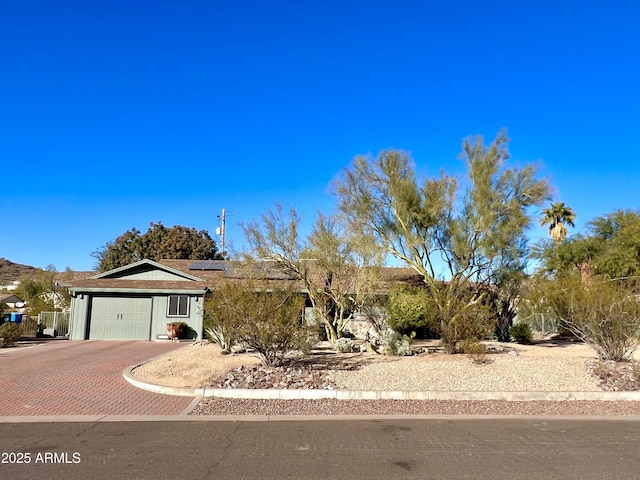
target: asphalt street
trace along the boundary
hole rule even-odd
[[[467,418],[405,419],[374,417],[361,420],[332,420],[320,419],[264,421],[236,421],[178,417],[160,421],[138,417],[133,421],[110,420],[65,422],[0,423],[0,478],[5,479],[244,479],[483,479],[640,479],[640,420],[620,418],[563,419],[545,418]]]

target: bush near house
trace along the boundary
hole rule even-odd
[[[385,355],[402,356],[408,356],[412,355],[411,342],[412,338],[397,332],[390,332],[383,334],[381,340],[382,351]]]
[[[594,349],[600,360],[629,361],[640,342],[640,302],[635,291],[622,282],[602,277],[595,277],[585,284],[578,275],[552,280],[543,280],[538,283],[535,294],[558,318],[561,326]]]
[[[351,338],[341,337],[334,342],[333,346],[335,350],[341,353],[347,353],[352,352],[353,348],[353,342]]]
[[[518,323],[510,328],[510,333],[513,338],[517,343],[522,344],[531,344],[533,339],[533,333],[532,329],[530,325],[526,323]]]
[[[13,345],[20,337],[20,328],[18,324],[12,323],[4,323],[0,325],[0,335],[3,339],[3,346],[8,347]]]
[[[496,330],[497,318],[490,305],[475,301],[471,292],[466,295],[453,296],[439,312],[442,317],[438,319],[442,344],[448,353],[464,353],[464,345],[469,341],[479,341],[487,338]]]
[[[387,307],[388,311],[388,315],[387,322],[389,327],[402,335],[410,335],[413,331],[417,338],[437,338],[438,334],[438,326],[434,314],[436,310],[432,298],[429,297],[427,290],[423,287],[416,287],[410,286],[398,285],[391,288],[389,294]]]
[[[279,366],[289,357],[299,352],[307,352],[318,342],[317,327],[308,325],[302,322],[302,316],[304,309],[304,297],[291,289],[275,287],[268,288],[262,284],[260,289],[248,278],[243,281],[227,282],[212,292],[205,304],[206,329],[225,333],[226,341],[242,343],[248,349],[254,352],[264,366]]]

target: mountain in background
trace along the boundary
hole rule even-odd
[[[0,258],[0,285],[7,285],[14,281],[18,280],[23,277],[37,272],[42,270],[42,269],[27,265],[14,263],[4,258]],[[67,270],[62,272],[55,272],[54,277],[55,280],[61,282],[68,282],[76,280],[85,279],[97,273],[94,271],[69,271]]]
[[[7,284],[24,276],[33,273],[38,269],[32,266],[22,264],[14,263],[4,258],[0,258],[0,284]]]

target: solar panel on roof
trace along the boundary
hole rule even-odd
[[[199,260],[194,262],[189,265],[189,270],[199,270],[220,271],[224,271],[226,268],[226,262],[223,260]]]

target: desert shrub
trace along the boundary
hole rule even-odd
[[[280,366],[286,358],[297,352],[308,352],[317,341],[317,332],[315,326],[309,325],[302,321],[302,314],[304,310],[304,297],[294,290],[263,285],[259,290],[250,279],[242,280],[228,281],[214,290],[205,303],[205,315],[207,319],[208,328],[220,331],[224,329],[228,338],[243,344],[254,352],[264,366]]]
[[[347,353],[352,352],[353,346],[353,342],[351,338],[341,337],[334,342],[333,347],[339,352],[343,353]]]
[[[225,325],[220,324],[205,328],[205,333],[208,339],[213,342],[219,345],[223,352],[230,352],[233,345],[233,339],[230,333]]]
[[[461,352],[468,355],[474,363],[481,364],[487,363],[488,359],[486,346],[477,339],[475,338],[471,338],[465,340],[461,342],[460,347]]]
[[[640,302],[634,292],[623,284],[605,279],[594,278],[588,283],[583,283],[578,276],[541,282],[538,286],[549,307],[559,319],[560,325],[594,349],[600,360],[625,361],[631,358],[640,341]]]
[[[473,303],[470,298],[465,296],[459,297],[452,297],[449,300],[447,307],[441,312],[440,327],[441,342],[448,353],[462,353],[464,342],[470,340],[478,341],[486,338],[494,332],[496,325],[496,318],[494,313],[489,306],[481,303]]]
[[[411,337],[395,332],[389,332],[382,335],[381,344],[384,354],[396,356],[408,356],[412,355],[411,344]]]
[[[231,352],[232,347],[237,343],[235,336],[235,322],[234,313],[236,306],[233,302],[242,300],[242,290],[234,288],[231,283],[227,283],[209,295],[206,299],[204,305],[204,333],[209,340],[219,345],[223,352]]]
[[[390,328],[388,324],[388,297],[379,295],[380,296],[373,296],[370,301],[361,307],[360,312],[367,320],[373,329],[376,335],[379,336],[384,332]]]
[[[13,345],[20,337],[20,328],[17,324],[13,323],[5,323],[0,326],[0,335],[3,339],[3,345],[8,347]]]
[[[494,335],[497,341],[502,342],[510,342],[513,338],[511,331],[511,325],[498,319],[497,325],[495,330]]]
[[[529,324],[522,322],[524,323],[518,323],[510,328],[510,333],[513,338],[517,343],[522,344],[531,344],[533,339],[533,332],[531,327]]]
[[[461,342],[470,339],[484,339],[495,332],[497,321],[496,311],[492,309],[491,297],[486,294],[480,295],[476,292],[470,291],[450,291],[446,286],[438,287],[438,291],[430,291],[422,287],[412,287],[403,286],[391,288],[388,304],[389,312],[388,324],[396,332],[407,335],[413,332],[420,338],[440,338],[447,352],[452,353],[461,353]],[[433,297],[440,299],[438,305]]]
[[[393,330],[401,334],[408,335],[415,331],[417,337],[422,338],[432,338],[436,336],[438,328],[434,312],[437,310],[433,304],[432,298],[428,296],[428,291],[423,287],[395,286],[390,290],[387,305],[388,313],[387,322],[388,326]]]

